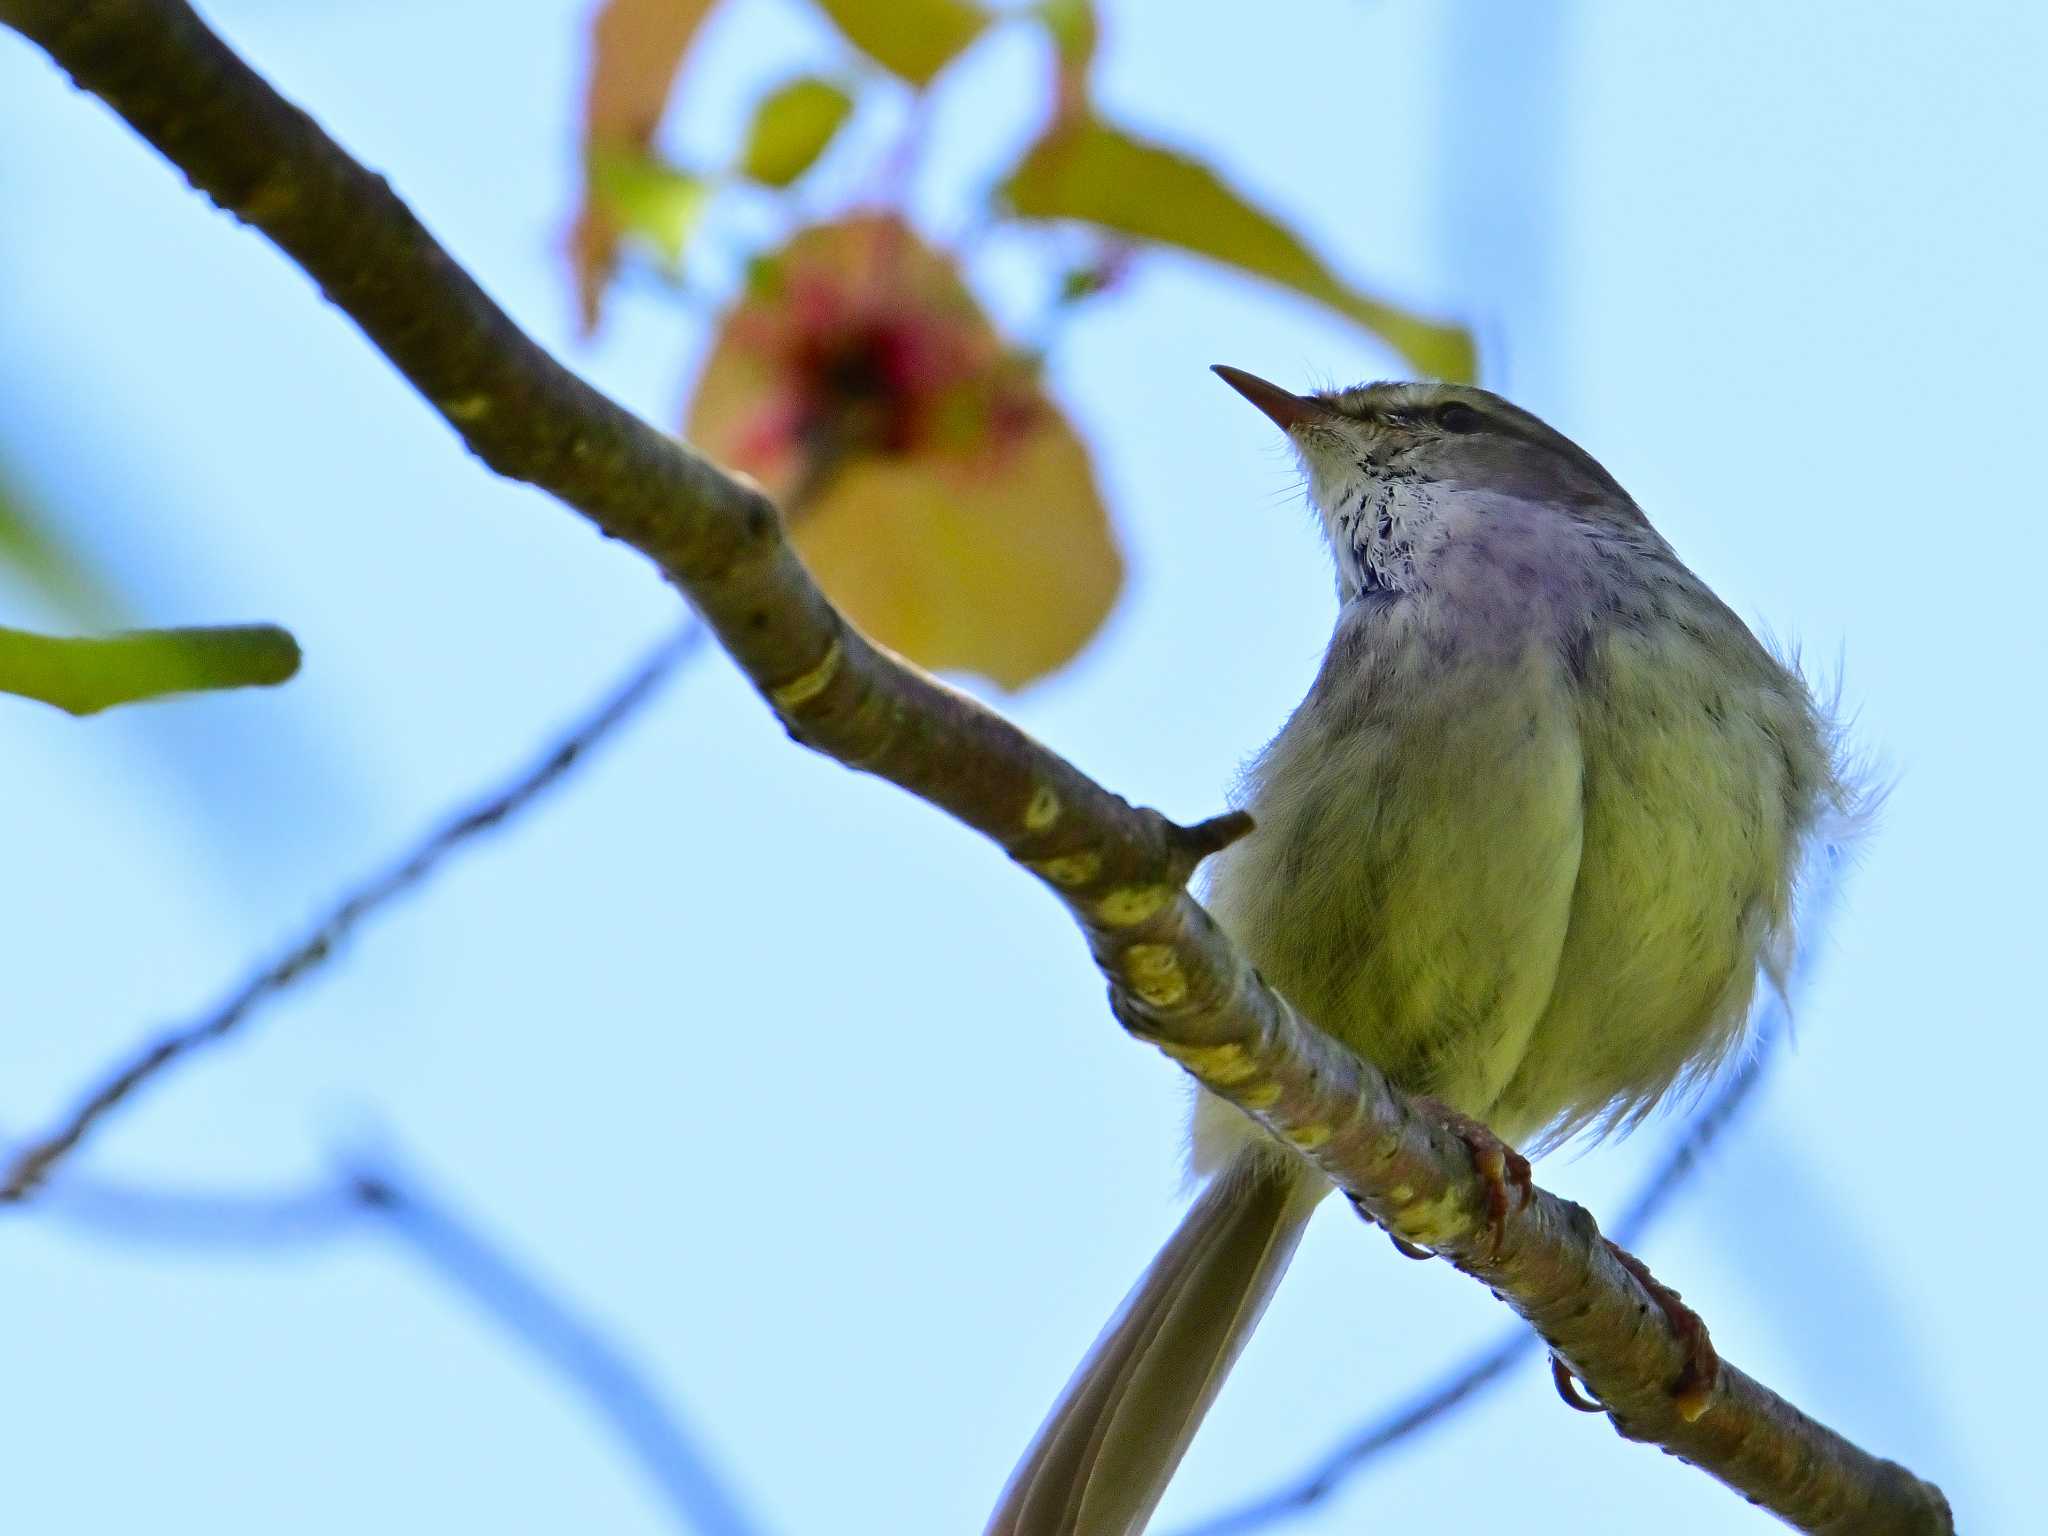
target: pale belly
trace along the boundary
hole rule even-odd
[[[1785,927],[1801,825],[1785,742],[1812,727],[1804,698],[1755,673],[1737,685],[1683,645],[1652,653],[1623,632],[1603,641],[1591,675],[1573,679],[1552,646],[1466,664],[1384,653],[1351,697],[1329,673],[1253,769],[1249,804],[1259,828],[1215,863],[1207,898],[1219,921],[1283,996],[1410,1091],[1432,1095],[1516,1141],[1627,1116],[1648,1107],[1689,1068],[1716,1060],[1744,1022],[1761,957]],[[1197,1113],[1197,1166],[1214,1167],[1258,1132],[1236,1112],[1211,1102]]]
[[[1324,709],[1313,695],[1255,767],[1250,805],[1258,830],[1216,861],[1207,898],[1218,919],[1268,980],[1311,1019],[1376,1064],[1399,1085],[1484,1117],[1514,1075],[1553,991],[1580,860],[1582,775],[1571,694],[1561,665],[1546,648],[1532,646],[1510,664],[1432,665],[1423,658],[1367,695]],[[1233,1114],[1207,1118],[1199,1162],[1214,1164],[1249,1127]]]

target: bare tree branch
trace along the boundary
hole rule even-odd
[[[1180,1536],[1234,1536],[1307,1513],[1385,1454],[1423,1432],[1446,1423],[1456,1411],[1473,1402],[1539,1347],[1538,1335],[1520,1328],[1502,1337],[1345,1440],[1294,1481],[1184,1529]],[[1616,1242],[1631,1248],[1750,1098],[1761,1077],[1775,1034],[1759,1039],[1756,1050],[1691,1121],[1615,1225]]]
[[[0,17],[44,46],[81,86],[101,96],[220,205],[257,227],[306,270],[492,469],[548,491],[645,555],[682,588],[796,739],[846,764],[891,780],[989,837],[1065,902],[1105,975],[1117,1018],[1304,1155],[1387,1229],[1432,1249],[1507,1299],[1598,1396],[1623,1435],[1660,1444],[1806,1531],[1868,1535],[1951,1531],[1953,1521],[1938,1489],[1848,1443],[1728,1364],[1691,1415],[1674,1392],[1688,1355],[1654,1298],[1582,1208],[1538,1189],[1492,1233],[1485,1185],[1465,1144],[1266,987],[1183,888],[1197,862],[1249,829],[1241,815],[1186,828],[1123,801],[999,716],[872,645],[835,611],[792,553],[768,499],[592,390],[534,344],[436,244],[383,180],[361,167],[246,66],[179,0],[0,0]]]
[[[1826,928],[1840,894],[1841,857],[1833,856],[1815,860],[1802,894],[1800,920],[1801,946],[1781,993],[1771,994],[1759,1009],[1745,1058],[1690,1120],[1641,1185],[1614,1228],[1615,1242],[1633,1248],[1753,1097],[1771,1060],[1791,1031],[1793,1008],[1809,987]],[[1540,1342],[1534,1333],[1517,1328],[1406,1398],[1402,1404],[1349,1435],[1296,1479],[1183,1530],[1179,1536],[1234,1536],[1307,1513],[1395,1447],[1444,1422],[1506,1376]]]
[[[650,650],[600,703],[530,766],[434,831],[403,857],[344,896],[308,933],[270,964],[250,976],[199,1019],[159,1035],[106,1075],[56,1128],[16,1152],[0,1180],[0,1205],[25,1198],[58,1162],[135,1093],[187,1056],[234,1033],[256,1010],[330,958],[366,918],[423,882],[450,853],[518,814],[584,758],[592,748],[633,716],[703,638],[702,627],[689,620]]]
[[[554,1295],[447,1200],[429,1193],[417,1174],[399,1171],[388,1157],[356,1161],[332,1181],[308,1189],[274,1193],[191,1193],[136,1189],[70,1178],[58,1179],[36,1209],[118,1239],[243,1252],[253,1248],[299,1248],[363,1234],[375,1223],[440,1282],[463,1298],[580,1394],[636,1461],[679,1526],[711,1536],[757,1536],[761,1528],[747,1516],[693,1433],[625,1348]]]

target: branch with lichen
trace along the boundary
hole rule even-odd
[[[768,499],[588,387],[525,336],[430,236],[401,201],[243,63],[179,0],[0,0],[0,18],[41,44],[83,87],[105,100],[218,204],[255,227],[306,270],[489,467],[547,491],[648,558],[685,594],[797,741],[905,788],[987,837],[1054,892],[1083,931],[1120,1021],[1311,1161],[1377,1223],[1434,1251],[1503,1296],[1595,1394],[1621,1434],[1662,1445],[1805,1531],[1867,1535],[1952,1531],[1943,1495],[1896,1464],[1868,1455],[1729,1364],[1684,1400],[1675,1391],[1689,1354],[1654,1296],[1582,1208],[1537,1189],[1492,1230],[1486,1181],[1458,1137],[1269,990],[1184,888],[1198,862],[1250,828],[1235,814],[1187,828],[1119,798],[997,714],[876,648],[842,619],[798,562]]]

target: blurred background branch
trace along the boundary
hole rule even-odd
[[[229,991],[198,1019],[157,1036],[111,1070],[57,1126],[16,1151],[0,1178],[0,1203],[24,1200],[54,1167],[127,1100],[194,1053],[234,1034],[256,1011],[333,957],[364,921],[428,879],[450,855],[479,836],[516,818],[600,744],[632,719],[704,637],[700,625],[689,619],[653,646],[591,710],[525,768],[454,815],[394,862],[341,897],[318,922],[276,958]]]
[[[693,1428],[653,1385],[631,1351],[558,1296],[473,1219],[383,1148],[375,1154],[342,1158],[333,1180],[306,1189],[271,1194],[197,1193],[147,1189],[69,1177],[58,1179],[39,1208],[49,1217],[124,1242],[157,1244],[230,1256],[381,1234],[576,1395],[637,1465],[680,1530],[704,1536],[761,1536]]]

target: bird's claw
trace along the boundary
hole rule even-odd
[[[1423,1097],[1416,1102],[1465,1145],[1485,1186],[1487,1225],[1494,1257],[1498,1257],[1505,1234],[1510,1188],[1518,1193],[1517,1208],[1527,1203],[1533,1191],[1533,1175],[1530,1162],[1483,1123],[1431,1098]]]
[[[1606,1244],[1615,1257],[1643,1286],[1662,1312],[1685,1352],[1685,1362],[1671,1389],[1679,1415],[1688,1423],[1697,1421],[1708,1409],[1721,1366],[1704,1321],[1683,1302],[1679,1293],[1659,1282],[1640,1259],[1608,1240]]]
[[[1600,1413],[1605,1411],[1603,1404],[1582,1391],[1573,1371],[1560,1356],[1553,1353],[1549,1358],[1554,1387],[1563,1401],[1574,1410],[1587,1413]]]

